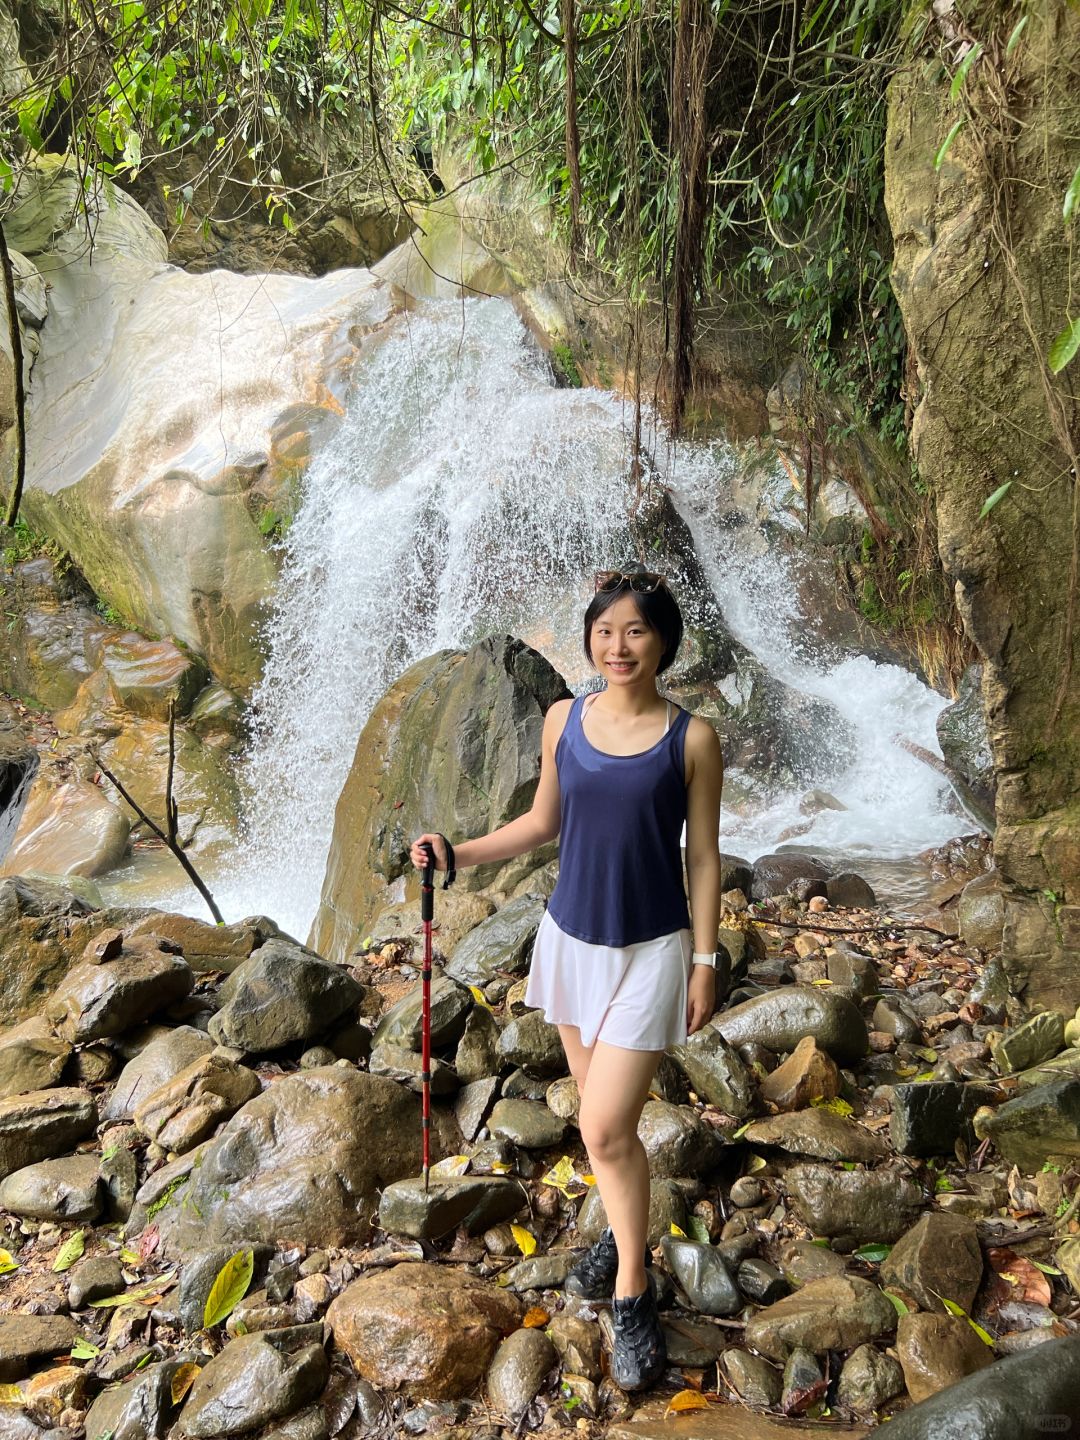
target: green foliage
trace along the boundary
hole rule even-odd
[[[3,535],[3,557],[5,565],[9,568],[42,555],[50,558],[61,572],[70,565],[70,560],[58,543],[35,531],[23,518],[19,517],[12,528],[0,527]]]
[[[570,346],[563,342],[557,342],[552,346],[551,359],[556,375],[564,385],[570,388],[580,388],[582,384],[581,376]]]

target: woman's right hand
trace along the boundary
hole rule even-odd
[[[445,844],[440,834],[432,833],[423,833],[411,843],[410,856],[412,863],[422,871],[428,862],[424,850],[421,848],[426,841],[431,846],[435,856],[435,870],[446,871],[448,867],[448,858]]]

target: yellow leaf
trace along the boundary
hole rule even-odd
[[[201,1371],[202,1367],[194,1362],[187,1362],[180,1365],[173,1374],[170,1387],[172,1404],[177,1406],[187,1393],[195,1379]]]
[[[823,1109],[839,1116],[849,1116],[853,1114],[853,1108],[850,1103],[838,1097],[833,1099],[815,1098],[810,1103],[815,1107]]]
[[[573,1163],[569,1157],[565,1155],[542,1177],[542,1183],[565,1191],[566,1188],[575,1177],[575,1172]]]
[[[492,1007],[481,989],[473,984],[468,987],[477,1004],[490,1011]]]
[[[20,1405],[24,1403],[25,1397],[17,1384],[0,1384],[0,1403]]]
[[[0,1248],[0,1275],[10,1273],[19,1268],[18,1263],[7,1249]]]
[[[536,1238],[525,1228],[517,1225],[511,1225],[511,1231],[521,1253],[526,1257],[532,1256],[537,1247]]]
[[[175,1281],[175,1271],[171,1271],[149,1281],[137,1289],[123,1292],[119,1294],[88,1302],[89,1308],[110,1308],[137,1302],[145,1304],[156,1303],[156,1298]]]
[[[578,1177],[584,1185],[591,1187],[596,1185],[596,1177],[592,1174],[583,1174]]]
[[[141,1257],[134,1251],[129,1248],[122,1248],[120,1252],[120,1258],[125,1264],[132,1265],[138,1265],[142,1263]]]
[[[227,1261],[217,1275],[211,1288],[204,1307],[203,1326],[208,1329],[219,1323],[227,1317],[247,1292],[252,1278],[254,1263],[253,1251],[245,1250],[236,1253]]]
[[[674,1236],[681,1238],[687,1238],[686,1232],[673,1222],[670,1223],[670,1233]]]
[[[52,1267],[54,1274],[68,1270],[73,1263],[83,1255],[85,1246],[85,1231],[79,1230],[73,1233],[60,1249]]]
[[[463,1154],[447,1157],[431,1166],[430,1174],[434,1177],[439,1176],[447,1178],[455,1178],[465,1175],[471,1163],[470,1157]]]
[[[511,1169],[511,1165],[506,1162],[496,1160],[491,1163],[491,1171],[496,1174],[507,1174]]]
[[[541,1328],[549,1322],[550,1316],[547,1311],[539,1307],[532,1307],[526,1313],[522,1322],[524,1328]]]
[[[668,1403],[665,1412],[665,1416],[670,1413],[676,1413],[707,1408],[709,1403],[705,1395],[692,1389],[684,1389],[675,1394]]]
[[[765,1168],[767,1161],[761,1156],[756,1154],[751,1156],[746,1165],[746,1173],[752,1174]]]

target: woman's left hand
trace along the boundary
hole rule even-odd
[[[687,1024],[688,1034],[692,1035],[701,1029],[713,1014],[716,999],[715,970],[707,965],[693,965],[688,986],[687,1009]]]

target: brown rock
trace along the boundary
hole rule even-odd
[[[93,1129],[97,1118],[93,1098],[87,1091],[64,1087],[31,1092],[0,1101],[0,1180],[14,1171],[61,1154]]]
[[[407,1394],[435,1399],[459,1398],[469,1393],[485,1374],[500,1340],[519,1326],[522,1305],[512,1296],[465,1272],[431,1264],[409,1263],[354,1281],[331,1305],[326,1319],[333,1328],[336,1344],[349,1355],[359,1374],[376,1386],[399,1388]]]
[[[848,1276],[838,1276],[810,1281],[799,1290],[758,1312],[747,1325],[744,1334],[747,1345],[771,1359],[784,1362],[794,1348],[803,1347],[818,1355],[832,1349],[847,1349],[891,1333],[896,1323],[896,1313],[890,1301],[870,1281]]]
[[[213,925],[192,917],[176,914],[156,912],[138,921],[128,932],[131,938],[144,935],[164,938],[178,946],[185,959],[194,971],[214,970],[230,973],[249,957],[256,946],[276,933],[277,927],[270,922],[246,920],[222,926]]]
[[[63,1037],[76,1044],[116,1036],[187,995],[193,984],[192,972],[184,960],[175,955],[149,947],[145,950],[130,950],[113,961],[77,965],[67,976],[45,1006],[45,1011]]]
[[[838,1067],[828,1054],[817,1046],[811,1035],[801,1040],[789,1057],[762,1082],[762,1092],[764,1097],[782,1111],[792,1111],[805,1108],[815,1100],[835,1098],[839,1094],[840,1078]]]
[[[896,1244],[881,1266],[880,1277],[884,1285],[897,1287],[913,1297],[924,1310],[946,1313],[947,1309],[941,1297],[954,1302],[969,1313],[983,1275],[983,1258],[974,1220],[967,1216],[930,1211],[926,1213]]]
[[[220,1052],[212,1052],[194,1061],[144,1100],[135,1108],[134,1121],[140,1131],[168,1151],[183,1153],[208,1137],[219,1123],[227,1119],[261,1090],[261,1084],[254,1072]]]
[[[48,1088],[58,1082],[71,1049],[70,1044],[54,1035],[47,1021],[41,1017],[32,1017],[0,1035],[0,1098]]]
[[[914,1401],[919,1402],[993,1362],[993,1351],[977,1336],[966,1318],[946,1314],[910,1313],[899,1317],[896,1351],[903,1369],[906,1386]]]

